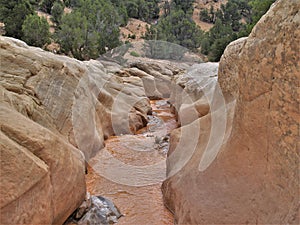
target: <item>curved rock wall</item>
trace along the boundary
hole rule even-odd
[[[82,62],[63,56],[58,56],[40,49],[27,46],[24,42],[14,39],[0,36],[0,128],[1,172],[0,200],[1,223],[8,224],[62,224],[73,211],[81,204],[85,196],[85,161],[104,146],[104,139],[113,134],[133,132],[145,125],[147,121],[147,115],[151,110],[149,100],[146,96],[142,80],[137,77],[124,77],[116,75],[122,69],[118,64],[101,63],[97,61]]]
[[[173,153],[169,155],[168,164],[168,172],[169,178],[163,183],[163,192],[166,205],[175,213],[175,217],[178,224],[299,224],[299,150],[296,145],[299,140],[299,90],[300,68],[299,48],[300,34],[300,2],[296,0],[278,0],[256,26],[248,38],[235,42],[228,46],[220,62],[219,83],[224,95],[227,107],[234,98],[236,103],[232,125],[227,119],[223,135],[213,137],[214,144],[210,145],[210,141],[217,130],[221,130],[223,126],[220,122],[226,115],[213,118],[215,113],[221,109],[211,110],[209,114],[186,125],[171,134],[171,146]],[[190,136],[198,132],[198,142],[192,146],[195,150],[188,148],[193,139],[187,139],[188,143],[182,143],[185,137],[184,130],[189,130]],[[183,164],[183,159],[187,153],[191,157]],[[219,139],[223,140],[221,145],[215,149]],[[171,156],[176,152],[175,157]],[[214,155],[216,150],[218,154]]]

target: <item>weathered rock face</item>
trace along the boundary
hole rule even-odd
[[[170,97],[170,101],[176,110],[178,114],[178,120],[181,126],[186,125],[194,121],[200,117],[204,116],[208,114],[210,110],[210,106],[209,102],[211,102],[213,98],[214,92],[214,88],[217,82],[218,63],[212,63],[211,62],[207,63],[195,64],[188,68],[185,73],[181,73],[173,77],[172,92]]]
[[[103,147],[103,139],[108,136],[118,132],[118,127],[122,127],[122,132],[125,133],[139,128],[142,124],[128,123],[129,113],[134,121],[139,121],[146,117],[147,113],[151,110],[149,102],[145,95],[144,87],[141,81],[137,77],[135,80],[116,76],[114,72],[120,70],[120,66],[116,65],[107,65],[108,70],[98,61],[81,62],[73,59],[48,53],[36,48],[27,47],[23,42],[17,40],[1,37],[1,85],[4,89],[2,103],[10,106],[36,122],[57,133],[61,134],[65,139],[84,152],[87,159],[91,156],[94,151],[97,151]],[[112,125],[112,115],[118,115],[118,120]],[[88,137],[85,143],[82,140]],[[131,113],[132,109],[136,109]]]
[[[113,134],[133,132],[145,125],[147,116],[151,109],[148,98],[146,96],[142,80],[137,77],[124,77],[115,75],[116,72],[120,72],[121,67],[113,64],[103,64],[98,61],[81,62],[67,57],[54,55],[37,48],[28,47],[25,43],[11,38],[0,37],[0,56],[1,60],[0,73],[0,109],[1,180],[0,195],[1,222],[9,224],[62,224],[68,217],[83,201],[86,192],[84,175],[85,167],[85,161],[104,146],[104,139]]]
[[[216,146],[223,135],[213,139],[216,145],[210,145],[210,141],[223,125],[217,121],[223,118],[219,116],[213,121],[214,114],[221,109],[211,110],[209,114],[187,125],[182,127],[171,135],[171,147],[173,153],[169,155],[168,166],[169,178],[163,183],[163,189],[166,205],[174,212],[178,224],[299,224],[299,174],[298,170],[299,162],[299,153],[297,149],[297,141],[299,137],[299,94],[300,62],[299,53],[300,27],[299,0],[278,0],[258,23],[248,38],[231,44],[226,50],[220,63],[219,82],[226,99],[227,107],[232,99],[236,98],[232,128],[227,118],[224,133],[224,138],[220,146]],[[199,133],[197,143],[193,145],[194,151],[189,148],[189,144],[193,139],[188,139],[188,135],[184,135],[185,130],[189,130],[189,134]],[[187,153],[190,157],[186,163],[182,163],[184,157]],[[185,137],[190,142],[182,143]]]
[[[36,123],[10,108],[1,106],[0,116],[1,164],[1,223],[6,224],[49,224],[53,223],[61,224],[69,214],[73,212],[76,207],[85,196],[84,163],[84,157],[80,151],[49,130]]]
[[[219,67],[219,74],[221,74],[222,75],[218,77],[218,81],[221,88],[224,96],[227,100],[232,98],[237,99],[239,94],[238,91],[239,91],[238,84],[238,76],[240,65],[236,63],[239,59],[240,55],[239,55],[241,50],[247,39],[248,38],[244,37],[232,42],[227,46],[226,50],[222,56],[221,61],[222,62]]]

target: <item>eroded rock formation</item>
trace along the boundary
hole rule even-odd
[[[169,62],[139,61],[129,63],[127,68],[113,62],[95,61],[82,62],[29,47],[23,42],[10,38],[0,37],[0,136],[1,165],[0,200],[1,224],[62,224],[82,202],[86,193],[84,176],[85,162],[104,146],[104,140],[111,135],[134,132],[146,124],[148,115],[151,111],[148,97],[155,99],[170,96],[170,100],[178,114],[181,127],[170,135],[170,148],[167,165],[168,179],[162,184],[166,206],[175,214],[177,224],[298,224],[299,198],[299,185],[297,140],[299,136],[299,77],[300,3],[296,0],[278,0],[256,26],[249,37],[235,41],[228,46],[221,60],[218,73],[218,64],[206,63],[191,66],[187,64],[177,67]],[[182,68],[188,70],[184,74]]]
[[[296,0],[278,0],[269,11],[257,24],[248,38],[236,41],[227,47],[220,63],[219,82],[229,114],[234,111],[234,116],[231,124],[230,117],[217,112],[222,110],[220,103],[214,104],[222,98],[214,97],[210,103],[210,113],[174,131],[171,136],[171,150],[168,162],[168,172],[169,178],[163,183],[163,189],[166,205],[175,213],[175,217],[178,224],[299,224],[299,147],[297,150],[297,140],[299,140],[299,98],[300,60],[299,56],[300,24],[300,2]],[[198,141],[193,143],[194,139],[188,136],[196,136]],[[212,105],[220,106],[212,109]],[[218,90],[213,96],[219,95]],[[222,118],[226,123],[222,125]]]
[[[93,60],[86,62],[82,62],[63,56],[58,56],[40,49],[27,46],[24,42],[12,38],[0,37],[0,55],[1,59],[0,76],[0,128],[1,162],[1,185],[0,189],[1,209],[1,223],[10,224],[62,224],[84,199],[85,193],[85,161],[104,146],[104,139],[113,134],[123,134],[136,131],[147,124],[147,114],[152,112],[149,101],[146,95],[143,80],[138,76],[132,76],[130,70],[126,72],[120,65],[110,62],[101,62]],[[145,72],[146,76],[153,80],[153,76]],[[158,97],[164,95],[157,90]],[[170,79],[161,74],[156,73],[166,79]]]

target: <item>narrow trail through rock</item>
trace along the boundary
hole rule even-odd
[[[102,150],[93,158],[89,161],[88,173],[86,177],[87,189],[91,194],[104,196],[112,200],[120,210],[124,216],[119,219],[118,224],[145,225],[149,224],[164,225],[168,225],[173,224],[173,215],[164,207],[161,190],[161,185],[166,173],[165,161],[169,143],[168,134],[177,127],[175,116],[171,111],[170,106],[166,100],[156,100],[151,102],[153,113],[149,118],[149,123],[146,127],[138,131],[136,135],[126,135],[110,137],[106,142],[106,147]],[[116,166],[114,162],[122,162],[124,167]],[[135,168],[140,168],[136,174]],[[163,165],[161,166],[153,167],[153,165]],[[123,168],[129,168],[129,171],[127,171]],[[104,171],[109,171],[109,175]],[[120,176],[119,181],[117,176]]]

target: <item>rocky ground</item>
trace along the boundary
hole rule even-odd
[[[10,223],[24,223],[28,221],[34,223],[61,223],[67,219],[82,202],[86,192],[84,175],[86,162],[96,153],[104,147],[104,140],[113,135],[123,135],[129,133],[134,133],[148,123],[156,125],[155,114],[152,110],[149,99],[158,99],[170,97],[173,82],[193,65],[197,61],[202,61],[195,56],[189,55],[184,56],[181,62],[174,60],[159,60],[140,57],[136,58],[126,54],[111,58],[105,56],[99,61],[94,60],[82,62],[63,56],[58,56],[40,49],[27,46],[24,42],[14,39],[0,36],[1,46],[1,78],[0,82],[1,98],[1,164],[1,190],[10,190],[1,193],[2,204],[1,209],[2,221]],[[155,140],[154,149],[162,155],[167,154],[169,136],[158,136]],[[32,208],[32,204],[39,205],[30,213],[24,213]],[[46,217],[36,212],[39,211],[49,212]],[[161,109],[165,107],[163,103],[154,107]],[[16,187],[21,181],[24,185]],[[119,57],[125,57],[118,61]],[[20,159],[20,151],[23,155]]]
[[[85,180],[85,161],[89,160],[94,154],[104,147],[104,140],[113,135],[118,135],[135,132],[146,125],[148,120],[147,115],[151,113],[150,98],[159,98],[169,95],[170,91],[169,85],[174,74],[182,71],[169,62],[155,62],[155,60],[137,61],[129,60],[126,67],[115,62],[94,60],[83,62],[63,56],[58,56],[40,49],[27,46],[24,42],[14,39],[0,36],[0,55],[1,59],[0,76],[0,93],[1,175],[1,223],[20,224],[26,223],[39,224],[61,223],[66,220],[83,201],[86,193]]]
[[[172,211],[178,224],[298,224],[299,198],[299,153],[296,146],[299,135],[299,64],[300,16],[299,12],[300,4],[297,0],[278,0],[270,10],[257,24],[248,38],[237,40],[228,46],[219,65],[212,63],[197,63],[193,57],[170,60],[158,60],[129,57],[120,61],[115,52],[101,59],[83,62],[30,47],[16,39],[0,37],[0,131],[1,171],[0,194],[1,224],[62,224],[82,203],[86,197],[85,162],[104,147],[104,140],[111,136],[135,132],[146,125],[151,112],[150,99],[169,97],[181,127],[171,133],[167,164],[167,178],[162,187],[166,206]],[[98,203],[108,209],[109,201],[98,197],[90,197]],[[159,148],[164,146],[164,139],[156,141]],[[113,220],[121,215],[115,213]]]

